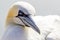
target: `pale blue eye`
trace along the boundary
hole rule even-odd
[[[19,10],[18,13],[18,15],[23,15],[25,13],[23,11]]]
[[[30,14],[25,14],[21,9],[20,11],[19,9],[18,14],[16,17],[20,16],[24,17],[28,17],[29,15]]]

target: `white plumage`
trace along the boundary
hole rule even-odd
[[[12,5],[10,10],[9,11],[10,14],[8,14],[9,16],[7,16],[7,22],[6,22],[7,27],[6,30],[2,38],[2,40],[60,40],[60,37],[59,34],[60,34],[59,30],[60,31],[60,27],[59,26],[60,26],[59,21],[60,19],[59,19],[60,17],[55,15],[55,16],[34,16],[35,13],[35,9],[29,4],[25,2],[18,2]],[[18,15],[18,12],[19,10],[23,10],[23,11],[25,14],[29,14],[30,13],[31,16],[30,17],[32,18],[32,20],[34,20],[35,23],[38,26],[34,28],[34,27],[21,27],[21,25],[19,25],[19,24],[25,25],[21,21],[19,18],[16,18],[14,16],[17,16]],[[41,33],[39,34],[39,29],[40,29],[40,31]],[[31,26],[25,22],[27,25]],[[20,17],[24,19],[26,18]],[[15,5],[14,7],[13,5]],[[17,24],[14,23],[17,23]],[[13,8],[12,7],[13,6]],[[14,9],[12,10],[12,9]],[[15,13],[13,14],[13,13]],[[14,19],[12,20],[12,19]],[[38,28],[40,28],[38,29]],[[20,5],[20,6],[19,6]],[[12,13],[12,14],[11,14]],[[20,16],[20,15],[19,15]],[[24,21],[24,20],[23,20]],[[28,22],[29,22],[29,21]],[[17,24],[18,24],[18,25]]]
[[[34,20],[38,26],[40,30],[41,34],[40,35],[36,35],[35,33],[36,40],[60,40],[60,16],[56,15],[50,15],[46,16],[36,16],[35,15]],[[39,19],[39,20],[38,21],[38,19]],[[32,33],[32,32],[31,31],[31,33]],[[31,34],[30,33],[30,35],[31,35]],[[37,37],[36,38],[36,36],[37,36]]]
[[[41,37],[40,36],[41,40],[60,40],[60,16],[56,15],[49,15],[47,16],[37,16],[36,18],[37,22],[35,21],[40,29],[41,33],[40,35]],[[38,19],[39,17],[39,21]]]

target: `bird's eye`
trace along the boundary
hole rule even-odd
[[[20,10],[19,9],[17,17],[18,16],[27,17],[29,16],[22,11]]]
[[[23,16],[24,12],[20,10],[18,12],[18,16]]]

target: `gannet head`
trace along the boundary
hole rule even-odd
[[[39,29],[34,22],[31,17],[32,16],[34,16],[35,12],[35,8],[30,4],[26,2],[17,2],[13,4],[10,9],[7,16],[6,25],[14,23],[13,24],[23,25],[22,26],[30,27],[39,33],[40,33],[40,30]]]

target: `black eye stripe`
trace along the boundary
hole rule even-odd
[[[19,9],[18,14],[16,17],[20,16],[24,17],[28,17],[29,15],[30,14],[25,14],[21,9],[20,11]]]
[[[18,15],[18,16],[22,16],[27,17],[29,15],[26,15],[23,11],[19,10]]]

